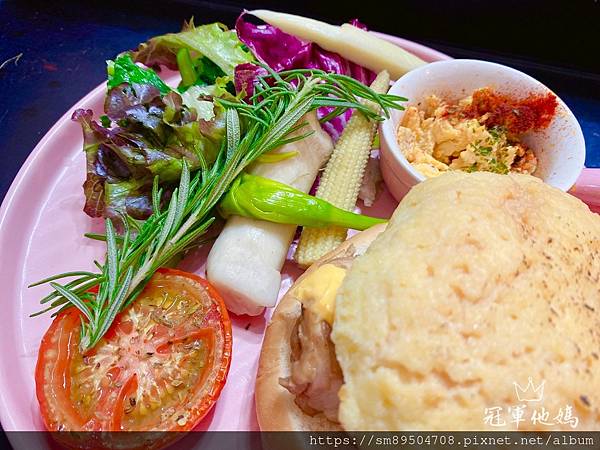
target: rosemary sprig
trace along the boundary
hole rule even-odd
[[[350,77],[313,70],[293,70],[277,73],[266,67],[270,72],[255,85],[255,93],[247,104],[216,99],[226,110],[226,138],[212,168],[204,166],[192,175],[184,159],[179,187],[173,192],[167,208],[160,209],[162,192],[156,179],[152,193],[154,212],[141,226],[129,217],[122,216],[123,236],[117,236],[111,220],[106,219],[106,236],[91,234],[91,238],[105,240],[107,249],[104,264],[95,262],[100,272],[76,271],[52,276],[30,286],[49,283],[54,290],[40,301],[47,307],[35,315],[55,309],[54,315],[71,306],[77,307],[82,313],[80,349],[85,352],[94,347],[107,331],[118,313],[132,303],[158,268],[164,265],[174,257],[202,243],[203,236],[215,219],[213,210],[231,184],[245,168],[263,154],[287,143],[302,139],[310,133],[291,135],[305,126],[300,120],[304,114],[321,106],[330,106],[334,108],[328,119],[343,113],[347,108],[354,108],[374,120],[384,120],[360,102],[361,98],[380,104],[386,117],[390,108],[401,108],[398,102],[406,99],[396,96],[378,94]],[[75,278],[64,284],[57,282],[67,278]],[[98,289],[96,295],[89,292],[96,285]],[[131,230],[131,226],[135,227],[135,237]]]

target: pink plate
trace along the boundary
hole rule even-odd
[[[0,418],[4,430],[43,430],[35,394],[34,371],[40,339],[51,322],[49,315],[33,318],[28,316],[39,309],[39,299],[48,292],[48,287],[26,288],[30,283],[56,273],[80,269],[93,269],[93,259],[103,259],[103,244],[82,237],[85,232],[101,230],[101,223],[91,220],[82,212],[83,198],[81,186],[84,180],[84,159],[80,126],[69,120],[74,109],[81,108],[93,109],[97,115],[102,111],[105,89],[103,83],[73,106],[50,130],[32,152],[14,180],[0,209],[0,283],[4,291],[0,301],[4,317],[0,332]],[[257,430],[254,406],[254,382],[262,338],[270,313],[262,317],[250,318],[246,316],[233,317],[234,345],[231,369],[226,385],[216,406],[199,428],[213,430]],[[391,36],[380,35],[428,61],[450,59],[447,55],[415,43]],[[381,216],[389,216],[396,204],[388,192],[383,192],[375,206],[368,213]],[[182,264],[183,268],[203,274],[206,249],[187,258]],[[300,272],[291,262],[285,265],[281,292],[285,292]]]
[[[94,259],[103,259],[103,244],[84,238],[83,234],[92,230],[101,231],[101,221],[93,221],[82,212],[84,198],[81,187],[85,176],[80,126],[69,119],[76,108],[92,109],[98,116],[102,110],[106,89],[103,83],[68,110],[42,139],[27,159],[12,184],[0,209],[0,285],[4,288],[1,300],[4,320],[0,330],[0,417],[3,428],[8,431],[27,430],[43,430],[35,394],[34,370],[41,338],[51,322],[49,314],[30,319],[30,314],[39,310],[39,299],[50,291],[47,287],[27,288],[29,284],[52,274],[80,269],[92,271]],[[233,316],[234,345],[231,368],[226,385],[215,408],[203,421],[199,428],[213,430],[257,430],[254,403],[254,382],[262,338],[268,317]],[[428,61],[446,59],[450,57],[418,44],[390,36],[383,36]],[[203,275],[206,250],[187,258],[182,264],[183,268]],[[285,268],[281,292],[285,292],[301,271],[289,262]],[[379,215],[388,215],[396,204],[386,192],[378,203]]]

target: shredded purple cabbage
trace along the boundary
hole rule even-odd
[[[244,11],[236,21],[236,29],[238,37],[245,45],[249,47],[258,59],[276,71],[302,68],[311,69],[320,69],[328,72],[349,75],[368,86],[375,78],[376,74],[370,70],[347,60],[339,55],[325,50],[314,43],[302,40],[284,32],[278,28],[268,24],[262,24],[258,25],[246,20]],[[238,92],[244,89],[248,95],[252,94],[254,80],[259,76],[266,75],[265,68],[249,63],[236,66],[235,75],[235,84]],[[323,124],[323,128],[336,141],[344,128],[352,113],[350,109],[345,113]],[[326,116],[333,109],[329,107],[322,107],[316,112],[319,118]],[[365,25],[355,19],[349,22],[355,26],[366,29]]]

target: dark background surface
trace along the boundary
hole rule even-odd
[[[220,21],[232,26],[240,10],[261,7],[308,15],[334,23],[340,23],[356,17],[373,29],[421,42],[455,57],[485,59],[510,65],[537,78],[556,92],[571,108],[581,123],[587,143],[587,167],[600,167],[600,2],[593,0],[532,1],[503,0],[493,1],[457,0],[403,0],[353,3],[336,1],[252,1],[240,2],[166,1],[160,2],[142,1],[70,1],[56,2],[0,0],[0,63],[20,54],[18,61],[7,62],[0,71],[0,199],[4,198],[10,184],[27,156],[46,132],[73,104],[105,79],[105,60],[155,35],[178,30],[184,19],[194,16],[197,24]]]

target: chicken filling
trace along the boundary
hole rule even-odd
[[[280,378],[279,383],[295,396],[295,402],[305,413],[312,416],[321,413],[330,421],[338,423],[339,391],[343,383],[343,374],[336,357],[335,347],[331,338],[332,326],[331,311],[327,320],[327,310],[315,308],[315,298],[309,299],[302,299],[301,313],[292,331],[290,339],[291,351],[291,375],[285,378]],[[344,254],[322,264],[320,270],[329,264],[347,271],[351,266],[356,255],[356,249],[351,245]],[[325,276],[331,276],[331,272]]]
[[[280,384],[296,396],[295,402],[303,411],[312,416],[322,412],[330,421],[337,422],[337,418],[339,403],[338,393],[343,383],[343,375],[335,355],[335,348],[330,336],[332,331],[330,325],[316,314],[303,306],[301,314],[291,334],[291,376],[280,379]]]

